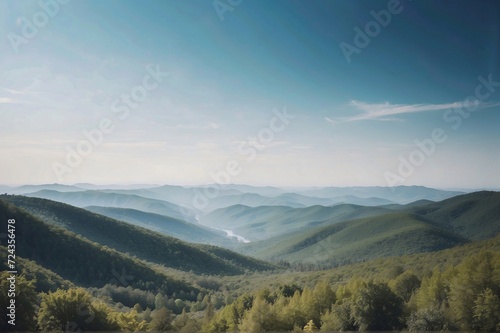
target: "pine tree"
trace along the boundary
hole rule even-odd
[[[157,310],[161,309],[161,308],[166,306],[166,303],[164,298],[162,294],[161,293],[157,293],[155,297],[155,310]]]
[[[450,293],[449,302],[452,313],[453,319],[460,324],[460,329],[465,330],[471,330],[475,324],[473,308],[478,297],[485,289],[498,288],[494,283],[493,268],[491,262],[491,255],[487,252],[483,252],[467,260],[457,267],[455,276],[450,280]]]
[[[207,304],[207,306],[205,310],[204,319],[204,323],[208,323],[213,319],[214,315],[214,307],[211,301],[209,300]]]
[[[313,297],[315,300],[317,308],[316,310],[321,314],[325,313],[335,302],[336,298],[335,294],[326,280],[324,280],[317,283],[314,288],[313,293]]]
[[[309,320],[309,322],[304,326],[303,331],[306,332],[314,332],[318,331],[318,329],[314,323],[313,320]]]
[[[147,324],[145,320],[139,320],[139,316],[135,310],[125,313],[122,312],[114,314],[114,318],[117,323],[122,331],[131,332],[141,331],[145,330]]]
[[[500,330],[500,300],[499,296],[494,293],[491,289],[488,288],[478,296],[475,302],[473,310],[473,326],[474,330],[479,331],[491,331],[491,332]]]
[[[141,317],[142,319],[149,323],[152,319],[152,312],[150,308],[148,307],[142,312]]]
[[[142,313],[143,311],[141,305],[138,303],[136,303],[133,308],[135,310],[136,310],[137,313]]]
[[[277,317],[276,313],[270,304],[261,298],[256,298],[251,309],[247,312],[245,314],[239,328],[243,332],[251,332],[274,331],[279,331],[281,327]]]
[[[306,315],[302,312],[301,295],[300,290],[296,290],[292,298],[290,298],[288,304],[282,309],[281,314],[281,318],[285,321],[289,323],[292,327],[294,326],[303,327],[307,322]]]
[[[420,288],[416,295],[416,302],[419,309],[426,309],[434,307],[439,308],[447,305],[448,299],[449,288],[446,283],[442,273],[437,269],[433,271],[431,276],[423,278],[421,284]]]
[[[316,324],[320,325],[320,310],[318,302],[314,295],[312,290],[307,287],[305,287],[301,295],[301,311],[305,316],[306,320],[312,319]]]
[[[172,329],[172,321],[173,319],[172,312],[165,307],[161,307],[159,310],[155,310],[152,314],[152,320],[149,325],[148,325],[151,330],[156,331],[168,331]]]

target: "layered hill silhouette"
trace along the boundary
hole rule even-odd
[[[330,187],[302,190],[304,191],[298,191],[300,194],[322,198],[327,198],[350,195],[362,198],[366,198],[373,197],[392,201],[393,202],[401,204],[406,204],[424,199],[434,201],[439,201],[453,197],[464,193],[465,192],[453,191],[448,191],[430,188],[422,186],[409,186],[381,187],[378,186],[374,187]]]
[[[500,193],[483,191],[459,196],[435,203],[425,201],[376,216],[340,222],[334,219],[324,222],[322,226],[307,230],[301,230],[250,244],[241,247],[241,252],[265,259],[281,259],[296,263],[302,262],[317,263],[324,266],[333,266],[375,258],[441,250],[477,240],[494,237],[500,233]]]
[[[206,212],[239,204],[253,207],[262,206],[288,206],[296,208],[318,205],[328,206],[340,204],[354,204],[367,206],[386,205],[393,203],[400,204],[405,204],[424,199],[435,201],[443,200],[464,193],[456,191],[447,191],[418,186],[376,187],[334,187],[283,189],[273,187],[259,187],[246,185],[232,184],[223,185],[215,184],[200,186],[151,185],[121,186],[114,185],[100,186],[89,184],[64,185],[58,184],[47,184],[43,185],[25,185],[17,187],[4,187],[3,191],[12,194],[21,194],[46,198],[64,202],[81,207],[90,206],[102,206],[137,209],[186,220],[189,220],[190,210],[199,210]],[[128,200],[121,196],[105,196],[101,193],[131,196]],[[203,202],[203,207],[195,207],[197,202]],[[153,199],[153,202],[145,203],[145,199]],[[80,194],[70,194],[70,192],[80,192]],[[161,202],[166,203],[166,208],[162,206]],[[67,198],[61,193],[69,194]],[[128,206],[123,204],[127,200]],[[173,208],[174,212],[167,210]]]
[[[132,261],[131,266],[135,261],[155,263],[170,268],[202,274],[231,275],[242,274],[246,271],[275,269],[273,265],[226,250],[215,247],[187,243],[176,238],[171,237],[69,205],[45,199],[2,195],[0,199],[3,203],[1,208],[5,215],[20,215],[19,222],[22,227],[22,247],[26,253],[20,254],[23,258],[31,259],[70,280],[64,273],[64,262],[58,262],[55,258],[64,255],[65,261],[75,264],[79,262],[79,253],[92,252],[94,257],[102,263],[117,261]],[[45,233],[43,238],[36,236],[41,232]],[[89,262],[80,267],[91,267]],[[59,256],[50,257],[59,250]],[[142,264],[133,269],[143,269]],[[43,256],[41,263],[39,256]]]
[[[48,224],[25,211],[0,200],[0,215],[2,227],[7,228],[7,219],[15,219],[16,245],[16,259],[31,259],[38,265],[77,285],[89,287],[101,287],[107,284],[116,284],[125,283],[134,287],[149,290],[162,290],[167,293],[180,292],[186,293],[197,292],[196,288],[176,279],[170,277],[148,266],[143,262],[108,247],[103,246],[65,229]],[[1,251],[6,253],[5,248]],[[4,260],[2,266],[6,264]]]
[[[183,220],[190,219],[191,214],[189,209],[166,201],[141,197],[141,196],[130,194],[123,194],[97,190],[62,192],[44,189],[36,192],[25,194],[28,196],[48,199],[69,204],[70,205],[78,207],[97,206],[135,209],[143,211],[167,216]]]
[[[242,205],[236,205],[225,208],[218,209],[206,215],[201,217],[201,223],[222,229],[232,229],[236,234],[240,234],[251,240],[261,240],[288,233],[299,230],[308,229],[318,226],[330,223],[355,219],[363,217],[378,215],[392,211],[382,207],[369,207],[347,204],[342,204],[331,207],[317,205],[304,208],[296,208],[285,206],[268,206],[250,207]]]
[[[262,187],[235,184],[221,185],[208,185],[200,187],[185,187],[168,185],[138,190],[125,190],[116,193],[133,194],[145,197],[164,200],[188,207],[193,206],[193,199],[197,196],[205,196],[208,200],[204,212],[239,204],[252,207],[265,206],[287,206],[297,208],[318,205],[330,206],[343,203],[369,206],[382,205],[393,203],[404,204],[423,199],[437,201],[449,198],[464,193],[456,191],[447,191],[418,186],[400,186],[391,188],[383,187],[334,187],[299,189],[292,190],[266,186]],[[209,193],[216,193],[215,197],[204,193]]]
[[[247,271],[273,269],[274,266],[262,260],[285,260],[294,263],[312,263],[328,267],[375,258],[441,250],[474,241],[495,237],[500,231],[500,193],[484,191],[466,194],[454,191],[446,191],[417,186],[380,187],[318,188],[287,190],[271,187],[258,187],[242,185],[226,185],[217,189],[218,196],[210,198],[211,207],[221,207],[214,210],[199,210],[188,205],[193,202],[193,196],[203,194],[207,189],[214,190],[212,185],[188,187],[166,185],[134,188],[114,187],[107,188],[82,184],[75,186],[50,184],[9,188],[10,192],[25,193],[29,196],[0,196],[0,200],[5,200],[23,210],[33,218],[76,235],[94,244],[106,247],[130,258],[183,271],[191,271],[197,274],[235,275]],[[216,229],[226,230],[250,240],[250,244],[237,244]],[[366,204],[329,203],[357,200]],[[241,255],[223,248],[210,246],[214,244],[237,250]],[[253,256],[260,259],[253,259],[244,255]]]
[[[226,237],[224,232],[208,228],[201,225],[187,222],[167,216],[146,212],[134,209],[107,207],[91,206],[84,209],[109,217],[123,221],[177,238],[188,242],[209,244],[230,246],[232,242]]]

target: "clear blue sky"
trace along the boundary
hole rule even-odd
[[[414,184],[436,187],[500,187],[500,106],[500,53],[500,7],[497,1],[458,1],[452,6],[436,1],[330,1],[245,0],[235,7],[219,1],[230,10],[217,12],[212,1],[121,1],[73,0],[65,4],[47,0],[44,10],[38,1],[0,1],[0,183],[9,184],[64,182],[201,184],[217,181],[210,174],[232,171],[230,182],[265,185],[330,186]],[[340,45],[355,45],[356,26],[362,31],[382,9],[391,14],[389,24],[375,24],[368,45],[362,45],[347,61]],[[103,119],[110,120],[112,128],[91,146],[91,152],[70,166],[68,148],[77,150],[79,141],[87,140],[82,132],[96,130]],[[143,99],[125,115],[122,95],[140,91],[149,68],[165,73]],[[446,140],[436,143],[432,152],[423,156],[414,140],[431,139],[433,129],[441,129]],[[478,88],[482,99],[473,105],[475,112],[464,112],[463,101],[469,96],[475,96],[481,77],[494,83]],[[296,116],[276,131],[269,128],[276,110]],[[402,165],[401,158],[411,165],[409,173]]]

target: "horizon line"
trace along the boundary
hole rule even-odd
[[[165,183],[161,184],[157,183],[108,183],[104,184],[83,182],[75,183],[59,183],[37,183],[7,184],[1,183],[0,186],[12,188],[18,188],[24,186],[69,186],[78,187],[82,185],[104,187],[108,186],[133,187],[143,186],[142,188],[148,187],[150,188],[166,186],[177,186],[185,188],[189,188],[213,186],[221,187],[222,188],[228,186],[246,186],[258,188],[263,188],[270,187],[280,189],[315,189],[338,188],[387,188],[410,187],[420,187],[439,190],[450,191],[479,191],[483,190],[500,191],[500,187],[486,187],[482,186],[474,187],[434,187],[426,185],[416,184],[391,186],[373,185],[355,185],[349,186],[327,185],[323,186],[311,185],[313,186],[301,185],[280,186],[272,185],[254,185],[242,183],[232,183],[226,184],[212,183],[190,184],[177,184]]]

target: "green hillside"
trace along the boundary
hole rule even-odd
[[[241,293],[254,290],[267,286],[276,287],[283,284],[291,284],[295,283],[302,286],[310,286],[323,280],[327,280],[331,282],[342,283],[352,278],[392,278],[396,275],[400,274],[402,270],[413,270],[415,274],[421,278],[429,274],[436,268],[441,270],[447,266],[455,266],[468,256],[476,255],[483,251],[492,251],[500,253],[500,234],[495,237],[484,240],[471,242],[450,248],[432,252],[425,252],[415,253],[398,256],[381,257],[321,270],[301,270],[299,265],[295,265],[283,272],[281,272],[279,278],[277,274],[257,273],[253,274],[249,284],[237,290]],[[223,278],[231,285],[240,280],[240,276],[230,276]]]
[[[486,191],[482,191],[469,194],[457,196],[437,203],[432,203],[424,206],[416,207],[413,211],[433,221],[438,225],[442,227],[457,233],[472,240],[478,240],[487,238],[500,233],[500,192]]]
[[[500,232],[500,192],[477,192],[459,196],[436,203],[424,201],[400,207],[392,207],[396,211],[371,217],[340,222],[335,218],[324,222],[322,226],[306,230],[300,230],[258,242],[243,245],[239,248],[241,252],[264,259],[285,260],[295,263],[312,263],[328,267],[380,257],[395,256],[412,253],[427,252],[445,249],[476,240],[494,237]]]
[[[187,243],[175,238],[164,235],[120,221],[90,212],[86,210],[61,203],[43,199],[18,196],[0,196],[0,200],[5,200],[21,207],[43,220],[73,232],[89,240],[108,247],[122,253],[126,253],[137,258],[180,270],[198,273],[223,275],[240,274],[247,270],[264,269],[274,269],[272,265],[262,262],[254,261],[240,261],[241,255],[231,252],[233,256],[218,257],[212,252],[208,252],[202,247]],[[247,265],[250,262],[254,264]]]
[[[61,277],[77,285],[92,287],[101,287],[107,284],[119,284],[122,277],[127,283],[136,288],[151,290],[160,290],[169,294],[182,292],[188,294],[199,290],[173,278],[167,276],[149,267],[142,262],[129,256],[91,241],[70,231],[46,223],[25,211],[0,200],[0,217],[3,230],[7,230],[7,219],[15,219],[16,251],[16,256],[32,260],[37,264],[55,273]],[[3,266],[6,261],[2,261]]]
[[[436,227],[419,216],[401,213],[391,213],[385,215],[337,223],[308,231],[295,233],[292,237],[270,240],[266,244],[274,244],[268,247],[260,247],[258,243],[252,245],[254,250],[253,255],[260,258],[273,259],[284,259],[293,263],[316,263],[322,266],[331,267],[348,263],[380,257],[402,255],[412,253],[435,251],[466,243],[466,239]]]
[[[46,292],[51,291],[55,291],[60,288],[66,289],[75,285],[71,282],[64,279],[59,275],[48,269],[36,263],[36,262],[16,255],[16,270],[21,273],[30,280],[36,280],[35,286],[37,291]],[[0,269],[7,271],[8,256],[7,247],[0,245]]]
[[[218,231],[196,224],[187,222],[167,216],[131,209],[107,207],[91,206],[84,209],[115,219],[126,222],[155,231],[189,242],[209,244],[220,245],[229,245],[232,241],[225,236],[224,232]]]
[[[294,231],[301,230],[331,223],[343,221],[370,216],[374,216],[390,212],[389,209],[378,207],[367,207],[349,204],[342,204],[331,207],[319,206],[317,205],[304,208],[295,208],[283,206],[271,206],[251,207],[240,205],[235,205],[230,207],[218,209],[200,218],[201,223],[222,229],[228,229],[251,240],[261,240],[285,234]]]

